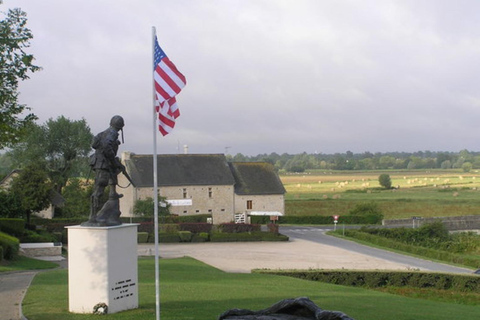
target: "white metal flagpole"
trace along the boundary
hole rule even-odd
[[[153,69],[150,69],[152,77],[153,103],[153,145],[153,187],[154,209],[154,226],[155,248],[155,287],[156,295],[155,293],[156,301],[156,320],[160,320],[160,298],[159,265],[159,251],[158,244],[159,240],[158,235],[158,188],[157,165],[157,115],[155,107],[155,81],[153,77]],[[156,31],[155,27],[152,27],[152,61],[154,64],[155,58],[155,49]]]

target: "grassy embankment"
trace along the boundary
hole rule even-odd
[[[279,276],[259,274],[236,274],[226,273],[189,258],[160,260],[161,276],[161,316],[163,320],[217,319],[219,314],[233,308],[242,308],[257,310],[268,307],[282,299],[307,296],[320,307],[327,310],[340,310],[358,320],[394,319],[399,320],[416,319],[420,320],[475,319],[480,312],[480,306],[475,306],[408,298],[372,290],[334,285]],[[36,276],[24,302],[23,309],[28,320],[41,320],[98,319],[97,315],[87,315],[69,314],[68,306],[67,270],[57,270],[42,273]],[[154,259],[139,259],[139,309],[127,311],[101,317],[107,319],[153,319],[155,314]]]
[[[285,205],[287,215],[340,215],[348,213],[356,204],[374,201],[378,204],[386,219],[409,218],[413,216],[432,217],[471,215],[480,214],[480,172],[465,173],[454,169],[448,170],[389,171],[333,172],[314,171],[301,174],[280,175],[280,177],[287,191]],[[387,190],[381,188],[378,182],[378,177],[382,172],[390,175],[393,186],[398,188]]]

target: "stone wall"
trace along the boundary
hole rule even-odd
[[[20,243],[20,251],[22,255],[29,257],[52,256],[61,256],[62,251],[62,247],[61,243]]]
[[[240,213],[252,211],[277,211],[283,214],[285,213],[284,204],[284,195],[235,195],[235,213]],[[253,207],[249,208],[247,207],[247,201],[251,201]]]
[[[428,218],[414,217],[407,219],[385,220],[383,222],[383,226],[400,227],[420,227],[421,225],[431,223],[440,220],[444,224],[447,229],[451,231],[462,230],[475,230],[480,229],[480,215],[476,215],[472,216],[443,217]]]

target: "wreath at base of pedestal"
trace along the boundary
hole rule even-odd
[[[93,314],[103,315],[108,313],[108,308],[107,304],[103,303],[97,303],[93,308]]]

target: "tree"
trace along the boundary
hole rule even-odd
[[[13,218],[22,217],[23,212],[19,198],[15,194],[11,192],[0,190],[0,217],[7,218]]]
[[[52,187],[47,175],[39,166],[33,165],[29,165],[23,169],[18,176],[13,180],[10,192],[18,196],[22,209],[26,216],[27,220],[27,224],[30,224],[30,219],[31,213],[41,211],[49,207],[51,200]]]
[[[470,172],[472,168],[472,163],[468,162],[464,162],[466,163],[463,163],[462,168],[464,172]]]
[[[93,188],[91,184],[87,185],[82,180],[78,179],[70,179],[68,183],[64,188],[62,196],[65,200],[65,204],[55,212],[55,217],[60,216],[65,218],[70,217],[88,216],[90,209],[91,199],[91,195],[93,191]]]
[[[1,12],[4,16],[3,20],[0,20],[0,150],[17,142],[21,137],[24,131],[25,127],[32,123],[37,119],[33,113],[25,114],[25,111],[31,110],[26,105],[18,103],[18,83],[29,78],[28,73],[38,71],[40,68],[32,63],[34,59],[33,55],[28,54],[23,50],[30,45],[29,41],[34,37],[31,32],[26,26],[27,20],[26,13],[17,8],[15,9],[9,9],[6,14]]]
[[[11,152],[11,157],[17,167],[20,167],[35,163],[43,167],[53,184],[55,190],[61,194],[68,181],[73,175],[77,175],[81,171],[88,171],[87,157],[91,150],[91,143],[93,136],[85,120],[73,120],[60,116],[56,120],[50,119],[42,126],[36,125],[30,125],[28,132],[23,141],[14,146]]]
[[[387,189],[390,189],[392,185],[390,176],[387,174],[381,174],[378,179],[379,180],[379,184],[383,187]]]
[[[143,200],[136,200],[133,211],[136,215],[150,217],[154,217],[154,203],[153,198],[149,197]],[[158,199],[158,216],[165,216],[170,215],[170,204],[166,202],[166,198],[159,196]]]

